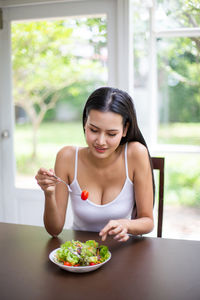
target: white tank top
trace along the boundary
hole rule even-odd
[[[135,207],[134,190],[133,183],[130,179],[128,174],[127,153],[127,143],[125,146],[125,159],[126,179],[122,189],[118,196],[112,201],[108,203],[103,205],[99,205],[94,203],[88,199],[85,201],[82,200],[80,196],[72,194],[75,193],[81,193],[81,189],[77,180],[78,156],[78,147],[76,148],[75,165],[75,170],[74,179],[70,186],[73,192],[70,194],[71,199],[71,203],[73,214],[73,224],[72,228],[76,230],[93,231],[98,232],[107,224],[109,220],[114,219],[131,219],[133,208]]]

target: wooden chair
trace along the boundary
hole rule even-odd
[[[158,218],[157,233],[157,237],[162,237],[162,231],[163,217],[163,213],[164,195],[164,164],[165,158],[163,157],[152,157],[152,159],[153,169],[158,170],[159,170],[159,182],[158,201]]]

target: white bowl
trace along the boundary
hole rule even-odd
[[[93,271],[99,268],[109,261],[111,258],[111,252],[109,251],[110,256],[109,257],[107,260],[99,264],[88,266],[79,266],[75,267],[73,266],[69,266],[63,265],[63,264],[58,262],[56,258],[56,252],[61,248],[58,248],[54,250],[49,254],[49,259],[55,264],[61,268],[67,271],[78,273],[83,273]]]

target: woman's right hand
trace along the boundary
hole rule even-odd
[[[35,177],[35,178],[37,181],[37,183],[45,193],[46,194],[53,194],[55,191],[55,187],[58,182],[58,181],[54,176],[54,171],[55,170],[51,169],[48,170],[44,168],[40,168],[37,173]]]

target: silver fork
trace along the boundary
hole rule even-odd
[[[54,174],[53,177],[57,179],[59,181],[66,185],[66,187],[67,187],[69,192],[75,194],[73,195],[77,195],[81,196],[81,193],[73,193],[73,192],[68,184],[60,178]]]

